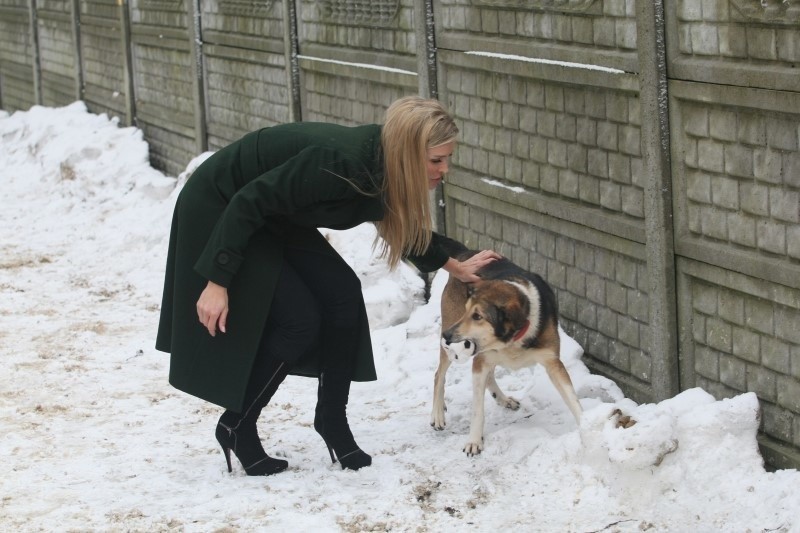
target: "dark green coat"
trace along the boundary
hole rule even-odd
[[[176,202],[172,224],[156,349],[171,353],[169,382],[176,388],[226,408],[240,411],[252,366],[268,313],[280,270],[284,243],[290,239],[296,245],[324,253],[337,254],[316,228],[346,229],[383,218],[384,207],[380,193],[383,172],[379,125],[348,127],[330,124],[301,122],[267,128],[251,133],[208,158],[187,181]],[[197,318],[196,303],[208,280],[229,288],[229,310],[226,333],[209,334]],[[362,325],[354,381],[376,380],[368,322],[362,298]],[[421,270],[432,271],[444,265],[448,255],[434,244],[423,256],[410,258]],[[319,376],[320,344],[304,356],[292,371],[293,375]]]

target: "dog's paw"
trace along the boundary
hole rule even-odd
[[[470,457],[475,456],[480,454],[482,450],[482,444],[477,442],[467,442],[462,450]]]
[[[518,410],[521,405],[519,401],[512,397],[506,397],[504,401],[498,400],[498,403],[503,407],[507,409],[514,410]]]
[[[443,430],[446,424],[445,418],[446,406],[439,406],[435,405],[432,410],[431,417],[431,421],[430,425],[437,431]]]

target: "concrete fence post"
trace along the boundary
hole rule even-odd
[[[435,27],[433,15],[433,8],[431,0],[415,0],[414,4],[415,24],[415,37],[417,44],[417,59],[418,89],[421,96],[431,98],[438,98],[437,71],[436,64]],[[444,233],[446,220],[442,187],[438,187],[430,196],[430,207],[433,220],[433,227],[435,231]]]
[[[71,27],[73,38],[74,76],[75,90],[75,96],[77,100],[84,100],[84,75],[82,61],[81,36],[80,19],[80,0],[72,0],[71,5]]]
[[[192,77],[194,104],[194,115],[195,145],[197,153],[205,152],[208,148],[207,129],[206,95],[201,18],[201,11],[200,0],[190,0],[187,7],[188,11],[188,31],[192,69]]]
[[[284,48],[287,78],[289,86],[289,117],[290,121],[302,121],[302,114],[300,90],[300,75],[298,61],[299,50],[297,24],[297,14],[295,0],[283,0]]]
[[[652,368],[652,393],[656,401],[672,397],[680,391],[679,374],[675,277],[675,258],[674,254],[669,131],[664,12],[663,0],[636,2],[637,20],[637,35],[639,66],[643,171],[646,177],[644,200],[647,269],[649,280],[649,323],[651,339],[650,349]]]
[[[136,115],[136,111],[133,66],[131,39],[131,27],[130,14],[128,0],[117,0],[121,38],[120,43],[123,60],[123,78],[125,97],[125,119],[127,125],[135,125]]]
[[[41,71],[41,63],[38,30],[38,18],[36,0],[30,0],[28,5],[32,54],[33,84],[34,103],[41,105],[43,101],[42,96]]]
[[[414,8],[415,18],[415,36],[417,43],[417,65],[420,95],[432,98],[438,98],[436,62],[435,29],[432,4],[431,0],[415,0]]]

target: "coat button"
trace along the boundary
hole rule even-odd
[[[217,256],[217,263],[221,265],[226,265],[230,262],[230,258],[228,254],[224,252],[220,252]]]

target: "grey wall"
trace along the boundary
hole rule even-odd
[[[497,249],[523,266],[542,273],[558,292],[564,329],[585,347],[584,361],[594,371],[613,377],[634,400],[651,403],[699,385],[721,399],[750,390],[758,394],[762,408],[760,443],[766,459],[776,467],[800,467],[800,115],[800,0],[259,0],[0,0],[0,105],[8,111],[84,100],[92,112],[105,113],[141,128],[150,144],[152,164],[176,176],[198,152],[221,147],[254,128],[295,120],[319,120],[349,123],[380,122],[386,106],[399,95],[420,94],[443,100],[457,119],[463,135],[437,212],[440,228],[471,246]]]
[[[766,456],[775,462],[791,458],[797,466],[800,429],[800,232],[800,78],[796,72],[800,58],[800,2],[737,0],[726,2],[676,2],[670,6],[666,23],[669,65],[669,97],[676,264],[681,387],[701,386],[719,398],[747,390],[756,392],[761,400],[763,441],[772,453]]]

